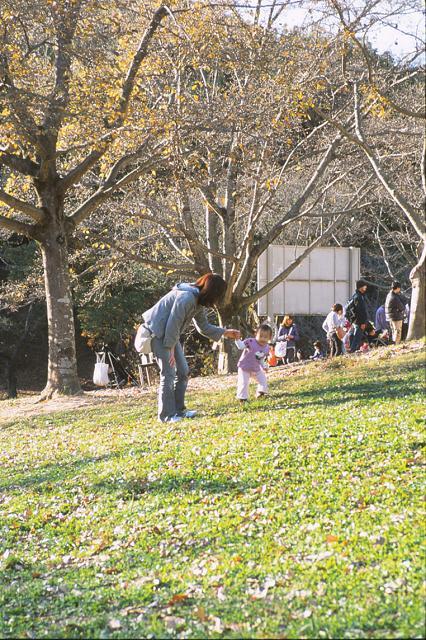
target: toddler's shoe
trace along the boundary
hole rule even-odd
[[[265,396],[269,395],[264,392],[257,392],[256,394],[256,398],[267,397]]]

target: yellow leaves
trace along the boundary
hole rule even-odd
[[[346,27],[343,31],[343,41],[346,42],[349,40],[354,38],[355,37],[355,33]]]
[[[12,218],[13,217],[13,213],[9,206],[4,203],[0,201],[0,207],[1,215],[2,215],[8,218]]]
[[[383,96],[381,94],[376,86],[367,84],[369,85],[362,85],[360,89],[362,94],[363,94],[366,102],[366,105],[370,107],[370,113],[374,116],[383,119],[387,117],[390,110],[389,105],[389,101]]]
[[[96,242],[91,244],[92,248],[103,250],[110,248],[110,247],[111,246],[106,243],[100,242]]]
[[[268,191],[272,191],[277,188],[277,187],[279,183],[279,178],[275,177],[277,178],[267,178],[264,184],[266,188]]]

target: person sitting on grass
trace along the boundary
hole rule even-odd
[[[238,348],[243,351],[238,363],[237,399],[245,403],[248,399],[250,378],[254,377],[258,383],[256,398],[268,395],[267,379],[265,372],[268,368],[267,359],[270,348],[268,343],[272,338],[273,332],[269,324],[261,324],[258,328],[256,332],[255,338],[249,338],[243,341],[239,339],[235,341]]]
[[[371,322],[367,322],[366,324],[365,333],[364,331],[365,336],[364,336],[367,340],[368,345],[370,346],[374,345],[379,335],[379,333]]]
[[[322,345],[320,341],[316,341],[313,343],[314,349],[314,354],[309,358],[312,360],[320,360],[324,358],[324,353],[322,349]]]

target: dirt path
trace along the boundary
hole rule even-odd
[[[149,398],[149,402],[155,403],[156,387],[148,388],[132,388],[119,390],[109,389],[101,389],[84,393],[80,395],[71,397],[58,397],[39,403],[37,394],[26,396],[13,400],[6,400],[0,401],[0,426],[14,421],[52,413],[59,411],[64,412],[80,410],[90,407],[112,404],[117,402],[133,404],[143,398]],[[424,342],[412,342],[386,348],[375,349],[366,354],[358,354],[348,357],[366,360],[380,360],[394,357],[401,354],[425,349]],[[228,376],[219,376],[199,377],[190,380],[188,389],[204,391],[214,388],[216,392],[236,386],[236,374]],[[313,363],[305,361],[301,363],[273,368],[269,374],[270,379],[282,378],[292,375],[304,374],[309,367],[324,368],[329,366],[330,361],[321,361]]]
[[[148,388],[139,388],[133,387],[120,390],[112,389],[102,389],[86,392],[76,396],[60,396],[46,401],[40,402],[37,394],[28,395],[14,400],[4,400],[0,402],[0,425],[19,420],[60,411],[64,412],[82,410],[86,408],[97,406],[103,406],[119,402],[132,404],[143,398],[150,398],[150,402],[155,403],[156,386]],[[215,391],[224,389],[235,383],[234,376],[197,378],[190,380],[189,390],[208,390],[214,384]]]

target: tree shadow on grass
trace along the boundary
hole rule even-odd
[[[69,479],[74,478],[83,470],[87,467],[91,465],[121,457],[123,452],[112,452],[99,456],[89,456],[67,463],[50,463],[43,466],[33,472],[25,472],[25,476],[16,480],[9,478],[0,483],[0,490],[4,490],[8,489],[12,492],[15,492],[33,487],[39,488],[40,493],[52,491],[54,486]]]
[[[261,484],[254,481],[235,481],[225,476],[208,478],[196,475],[188,476],[166,475],[153,481],[143,477],[122,481],[105,479],[91,486],[91,491],[112,494],[120,499],[127,500],[137,499],[144,495],[158,495],[173,494],[181,496],[185,494],[222,494],[233,495],[246,492],[247,490],[257,488]]]
[[[174,493],[178,494],[202,492],[211,494],[218,493],[241,493],[250,488],[257,487],[257,483],[235,481],[223,475],[209,478],[200,475],[181,476],[163,472],[160,468],[161,477],[151,480],[145,476],[130,479],[122,478],[106,478],[91,482],[90,478],[85,490],[92,493],[115,494],[118,498],[127,499],[134,499],[144,494],[161,494]],[[49,464],[16,480],[12,479],[0,483],[0,490],[15,494],[27,489],[31,489],[41,494],[47,494],[56,493],[59,485],[63,491],[65,483],[70,482],[78,483],[78,474],[93,465],[119,458],[124,458],[126,452],[122,450],[98,456],[85,457],[68,463],[61,463]]]

